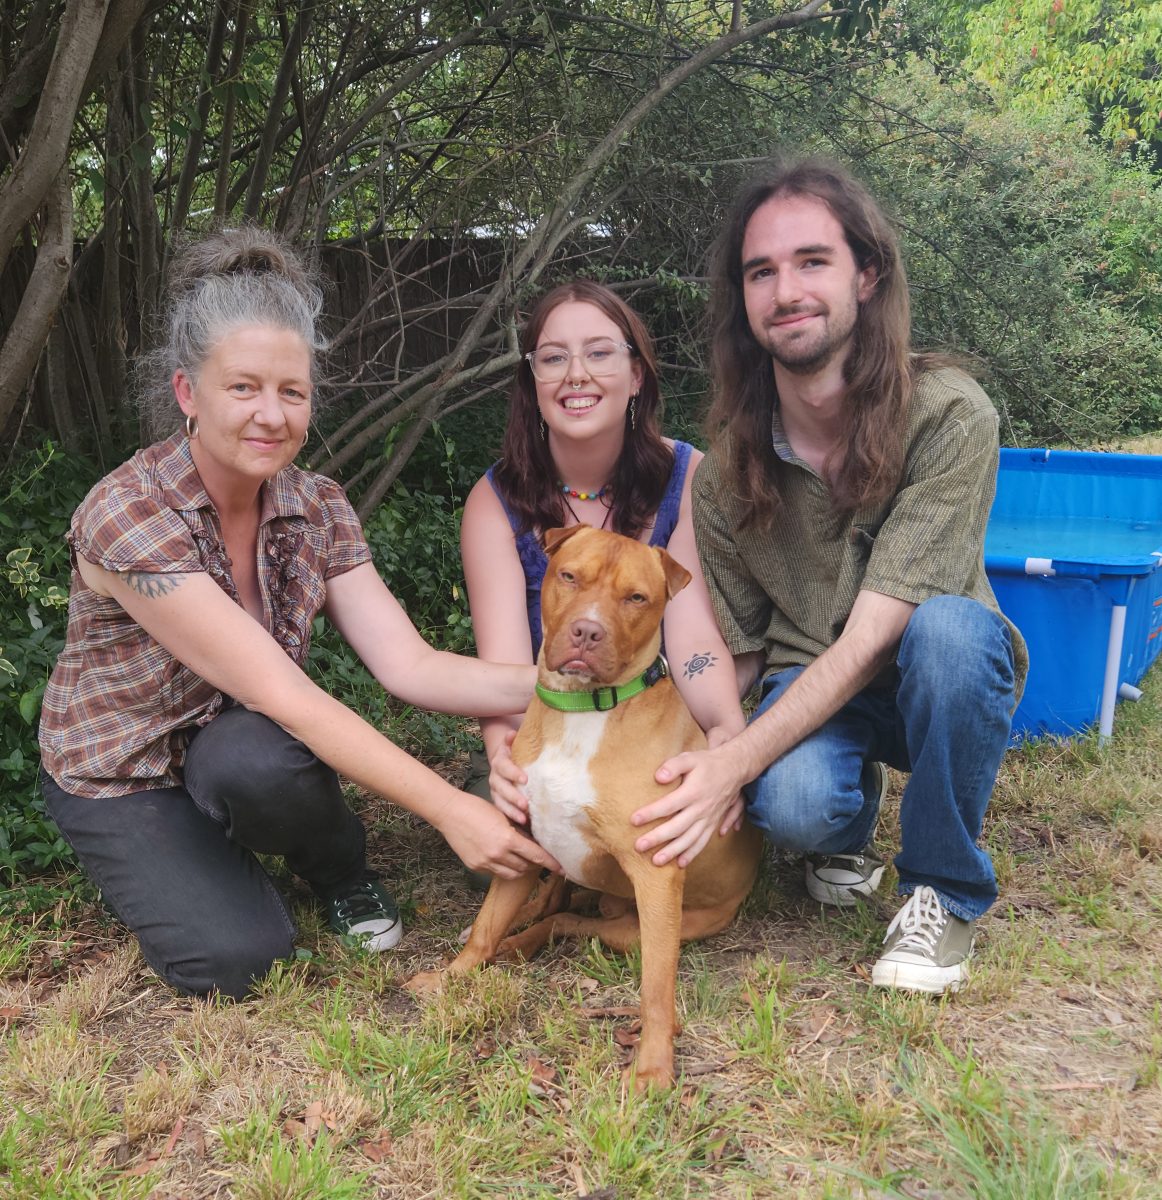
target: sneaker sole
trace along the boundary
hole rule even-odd
[[[812,899],[820,903],[838,907],[853,907],[875,893],[884,873],[884,867],[880,866],[865,881],[851,885],[842,885],[829,883],[810,871],[805,872],[805,882],[808,893]]]
[[[967,981],[968,973],[964,963],[945,968],[927,965],[879,960],[873,967],[871,981],[873,986],[937,995],[958,992]]]

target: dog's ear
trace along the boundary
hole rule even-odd
[[[590,527],[581,524],[565,528],[548,529],[544,534],[543,541],[546,555],[551,557],[554,552],[566,541],[581,531]]]
[[[667,597],[671,598],[684,588],[692,579],[691,573],[679,563],[664,549],[656,548],[659,555],[665,576],[667,589]]]

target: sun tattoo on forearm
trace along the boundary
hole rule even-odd
[[[126,585],[142,596],[148,598],[155,598],[166,595],[176,590],[184,578],[179,574],[153,573],[138,571],[127,571],[125,575]]]
[[[694,654],[685,664],[682,677],[689,678],[702,673],[717,662],[716,656],[707,652],[700,652]]]

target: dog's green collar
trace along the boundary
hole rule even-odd
[[[594,711],[603,712],[612,710],[620,703],[637,695],[651,687],[669,674],[669,668],[664,655],[659,655],[652,665],[641,674],[623,685],[602,687],[588,691],[559,691],[548,689],[538,683],[535,690],[540,699],[548,706],[559,711],[572,712]]]

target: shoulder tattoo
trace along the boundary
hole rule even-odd
[[[127,571],[124,576],[127,586],[142,596],[148,598],[154,598],[166,595],[176,590],[183,580],[182,574],[164,573],[154,573],[139,571]]]
[[[694,654],[684,665],[683,672],[683,678],[689,678],[701,674],[714,665],[717,661],[717,657],[707,652]]]

